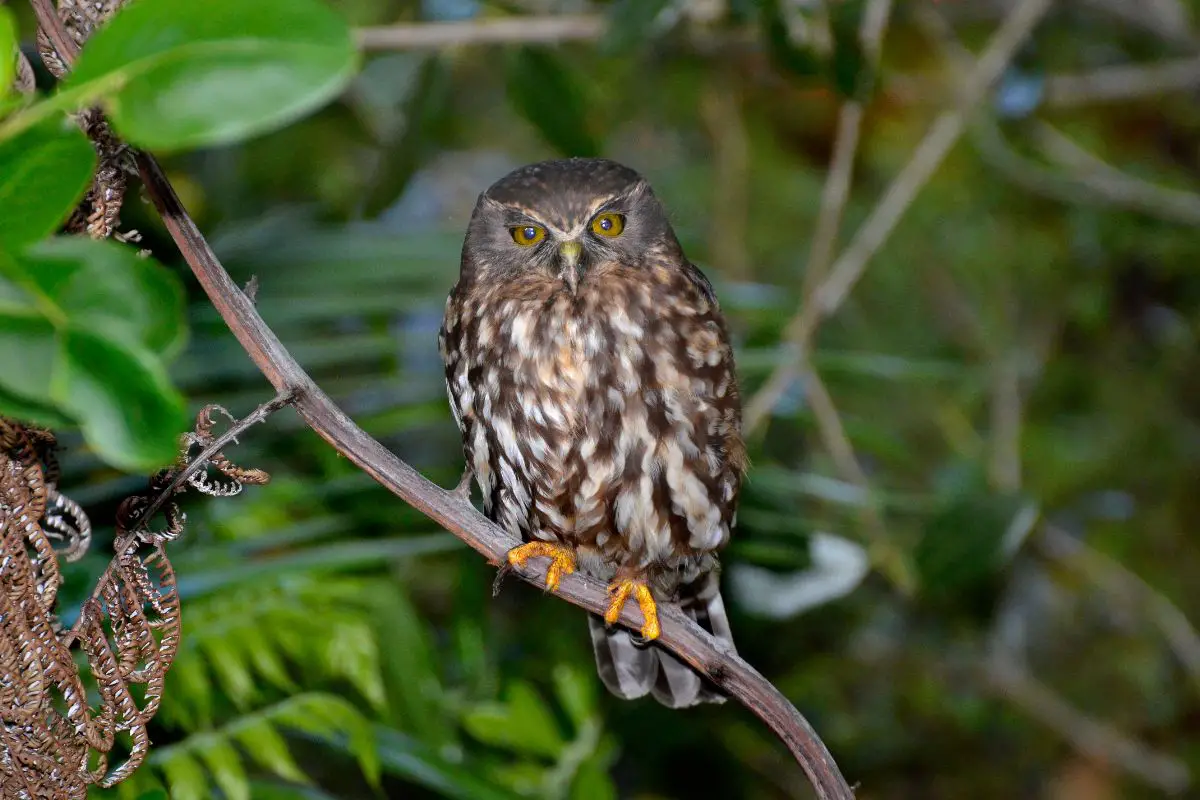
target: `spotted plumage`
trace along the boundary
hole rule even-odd
[[[636,172],[606,159],[572,159],[534,164],[511,173],[480,195],[462,250],[461,275],[448,300],[440,340],[451,406],[488,516],[526,542],[544,542],[509,560],[552,554],[560,571],[580,570],[610,583],[617,595],[614,617],[626,597],[637,597],[644,611],[653,611],[653,600],[677,603],[719,637],[732,641],[716,579],[716,552],[729,541],[745,461],[733,357],[717,300],[706,277],[686,260],[659,201]],[[592,632],[600,675],[610,690],[623,697],[653,696],[671,707],[722,699],[710,685],[664,650],[593,617]],[[642,628],[647,639],[658,635],[656,625]]]

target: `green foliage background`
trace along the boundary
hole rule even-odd
[[[1194,91],[1070,107],[1044,102],[1045,76],[1193,55],[1191,41],[1074,6],[1052,15],[871,265],[848,304],[822,328],[814,357],[875,491],[870,497],[843,480],[821,443],[804,383],[795,385],[751,444],[752,470],[725,568],[737,647],[810,718],[863,798],[1157,797],[1162,786],[1079,750],[1080,734],[1092,722],[1193,768],[1200,766],[1200,671],[1169,631],[1164,602],[1200,614],[1200,551],[1194,545],[1200,463],[1200,248],[1194,226],[1114,205],[1039,154],[1039,125],[1048,122],[1118,170],[1184,193],[1200,190],[1200,119]],[[458,440],[444,398],[435,334],[475,195],[512,166],[565,153],[610,155],[643,171],[666,203],[688,254],[713,277],[738,344],[741,383],[749,396],[781,360],[780,331],[797,308],[840,98],[870,85],[852,38],[862,3],[838,4],[833,50],[804,50],[780,33],[780,4],[742,0],[706,33],[736,39],[722,47],[652,24],[672,2],[417,2],[361,0],[331,6],[350,25],[534,10],[606,12],[615,25],[602,40],[535,49],[497,46],[368,55],[344,92],[320,111],[247,140],[167,158],[171,179],[236,280],[259,277],[258,309],[294,354],[361,425],[435,481],[452,486],[462,466]],[[492,601],[492,572],[455,540],[358,473],[286,411],[246,436],[234,457],[273,473],[273,483],[229,501],[190,502],[188,536],[171,548],[183,598],[184,640],[154,729],[150,765],[109,797],[140,797],[161,783],[173,797],[356,798],[808,798],[807,783],[779,743],[737,704],[680,712],[608,698],[595,680],[582,612],[512,582]],[[857,227],[952,92],[955,77],[904,1],[895,15],[869,105],[845,231]],[[151,206],[130,200],[124,218],[187,286],[189,339],[168,370],[192,409],[213,401],[243,415],[272,394],[181,265]],[[106,467],[91,444],[67,433],[63,486],[102,525],[145,478]],[[980,2],[943,3],[965,44],[977,48],[996,23]],[[68,569],[66,619],[108,560],[103,534],[90,556]],[[1104,561],[1048,558],[1043,521]],[[155,121],[128,107],[130,129],[155,142]],[[1042,694],[1030,701],[1030,680],[1081,718],[1056,716]],[[171,147],[197,144],[181,122]],[[20,31],[31,41],[29,14],[16,3]],[[863,512],[869,503],[882,514],[882,535]],[[1022,681],[996,667],[1016,661]]]

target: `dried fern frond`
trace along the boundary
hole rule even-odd
[[[202,409],[193,432],[181,438],[181,456],[174,466],[154,476],[147,491],[124,500],[118,512],[115,555],[71,630],[63,631],[54,615],[56,594],[61,582],[58,557],[79,558],[90,541],[91,525],[82,509],[55,488],[58,472],[53,456],[54,439],[48,432],[0,419],[0,700],[3,748],[0,752],[0,798],[84,798],[89,784],[109,787],[127,778],[146,758],[150,745],[147,726],[160,707],[165,679],[180,643],[180,608],[174,573],[163,545],[183,532],[185,517],[170,496],[189,485],[209,495],[237,494],[246,483],[261,484],[270,480],[267,473],[234,465],[218,451],[223,440],[213,435],[215,406]],[[168,525],[161,531],[147,531],[148,510],[161,507]],[[128,755],[110,765],[119,736],[128,740]],[[71,653],[76,646],[85,654],[86,668],[82,673]],[[86,688],[91,687],[100,701],[93,708]],[[197,446],[203,452],[189,461]]]
[[[114,238],[124,242],[138,242],[142,237],[135,231],[119,233],[120,213],[127,189],[128,177],[137,172],[131,149],[118,139],[98,108],[89,108],[73,116],[92,143],[99,159],[92,185],[66,224],[66,230],[72,233],[85,233],[94,239]],[[126,0],[97,0],[90,2],[75,0],[58,0],[57,9],[67,35],[81,47],[95,30],[124,4]],[[37,42],[39,53],[48,70],[59,79],[65,78],[69,70],[43,30],[38,30]]]

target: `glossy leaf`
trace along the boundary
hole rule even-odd
[[[105,87],[104,105],[117,132],[142,147],[168,149],[227,143],[278,128],[328,102],[342,90],[358,65],[357,53],[348,26],[332,9],[317,0],[266,0],[249,4],[235,0],[214,0],[202,3],[179,3],[174,0],[140,0],[122,10],[87,43],[67,85],[78,90],[90,83]]]
[[[518,112],[536,128],[549,145],[565,156],[599,156],[600,145],[589,130],[588,119],[589,104],[586,95],[586,85],[563,60],[545,48],[523,47],[511,55],[508,64],[506,87],[509,101]]]
[[[112,338],[137,344],[165,358],[171,358],[181,349],[186,337],[183,290],[180,282],[171,272],[152,260],[140,257],[132,248],[109,241],[98,242],[76,237],[58,237],[32,246],[21,258],[29,278],[44,296],[54,302],[75,326],[103,333]]]
[[[26,404],[36,409],[44,408],[62,416],[49,399],[60,346],[55,327],[41,315],[0,310],[0,389],[16,403]],[[22,419],[17,409],[10,407],[3,412]],[[0,406],[4,402],[0,396]]]
[[[99,334],[72,330],[63,335],[62,372],[57,374],[52,394],[55,401],[79,422],[90,444],[112,464],[130,471],[144,471],[170,463],[176,457],[177,439],[188,423],[182,398],[171,384],[162,363],[145,352],[129,349],[122,343]]]
[[[170,382],[161,359],[147,344],[175,347],[182,330],[179,290],[172,277],[155,265],[118,252],[119,245],[80,240],[40,244],[29,258],[16,261],[0,254],[0,313],[5,321],[2,333],[11,343],[0,356],[7,377],[0,378],[0,388],[33,406],[30,420],[44,419],[38,408],[50,408],[80,424],[89,443],[107,462],[130,471],[148,471],[175,459],[178,437],[187,425],[183,401]],[[136,301],[124,300],[138,294]]]
[[[96,164],[95,151],[81,130],[68,120],[59,118],[36,125],[11,138],[0,140],[0,227],[0,247],[14,254],[22,247],[53,233],[70,215],[90,183]]]

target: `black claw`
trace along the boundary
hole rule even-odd
[[[499,595],[504,579],[512,572],[513,568],[511,564],[507,562],[498,569],[492,588],[492,595],[494,599]]]

